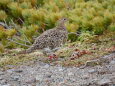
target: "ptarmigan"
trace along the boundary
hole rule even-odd
[[[44,32],[38,37],[37,37],[35,41],[32,45],[31,47],[26,50],[26,53],[30,53],[34,51],[35,50],[39,49],[43,49],[47,48],[51,49],[51,50],[59,47],[64,44],[67,40],[68,36],[68,33],[66,28],[65,25],[64,25],[67,20],[66,18],[63,18],[59,20],[58,24],[55,28],[48,30]]]

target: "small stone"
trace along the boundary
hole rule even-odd
[[[89,74],[87,74],[83,75],[84,80],[85,79],[88,79],[89,78]]]
[[[7,85],[2,85],[3,86],[12,86],[9,84],[5,84]],[[1,86],[1,85],[0,85],[0,86]]]
[[[4,85],[7,84],[7,80],[2,80],[1,79],[0,84]]]
[[[65,83],[64,82],[64,81],[63,81],[59,83],[59,86],[60,86]]]
[[[115,83],[115,77],[111,77],[111,81],[112,81],[114,85]]]
[[[23,72],[23,70],[17,69],[11,69],[7,70],[8,73],[12,73],[15,72],[19,73]]]
[[[47,78],[51,78],[52,74],[51,72],[47,72],[46,74],[45,72],[45,77]]]
[[[107,58],[100,58],[100,62],[103,63],[109,63],[110,60]]]
[[[113,60],[109,63],[113,65],[114,63],[115,65],[115,60]]]
[[[57,68],[60,70],[58,71],[63,71],[63,68],[61,67]]]
[[[96,59],[96,60],[87,61],[86,64],[86,66],[92,66],[90,67],[94,66],[99,65],[102,63],[98,60],[100,59]]]
[[[19,80],[19,76],[15,76],[11,77],[13,81],[18,81]]]
[[[3,77],[0,77],[0,80],[3,80]]]
[[[50,78],[51,78],[51,75],[48,75],[45,77]]]
[[[69,71],[68,76],[70,76],[74,75],[71,71],[70,73]]]
[[[36,78],[36,80],[41,81],[43,80],[43,75],[37,75]]]
[[[13,70],[18,73],[20,73],[24,71],[22,70],[15,69],[17,70]]]
[[[100,61],[105,63],[109,63],[114,57],[115,59],[115,54],[113,53],[114,54],[107,55],[100,58]]]
[[[9,73],[13,73],[14,71],[14,69],[10,69],[6,71]]]
[[[32,79],[26,81],[27,84],[35,83],[36,82],[36,78],[32,78]]]
[[[0,71],[0,75],[4,75],[4,72]]]
[[[108,85],[111,83],[110,79],[103,79],[101,80],[97,83],[99,86],[103,86]]]
[[[49,68],[51,66],[47,64],[43,67],[45,68]]]
[[[12,65],[8,65],[5,67],[10,68],[14,68],[16,66]]]
[[[95,73],[97,71],[94,69],[92,69],[87,72],[91,73]]]
[[[97,70],[98,72],[98,74],[105,74],[110,73],[110,70],[106,67],[104,66]]]

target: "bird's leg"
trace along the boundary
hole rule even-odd
[[[50,61],[55,60],[59,59],[58,58],[56,54],[53,52],[55,51],[59,48],[55,48],[55,50],[51,50],[48,46],[48,48],[44,48],[43,51],[44,54],[47,55]]]

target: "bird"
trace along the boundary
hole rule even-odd
[[[62,18],[60,19],[59,20],[57,26],[51,29],[47,30],[41,34],[41,35],[37,37],[32,45],[33,46],[30,46],[26,51],[25,49],[25,53],[30,53],[36,50],[43,49],[49,50],[47,49],[54,50],[52,49],[56,50],[59,46],[60,47],[64,44],[65,44],[68,38],[68,32],[65,26],[65,22],[69,21],[68,20],[67,18]]]

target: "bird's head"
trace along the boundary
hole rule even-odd
[[[65,31],[66,27],[65,29],[65,23],[69,20],[66,18],[63,18],[59,19],[57,26],[57,28],[62,30],[63,28]]]
[[[67,22],[69,20],[66,18],[62,18],[59,20],[59,24],[63,24]]]
[[[67,22],[69,20],[66,18],[62,18],[58,21],[63,22]]]

